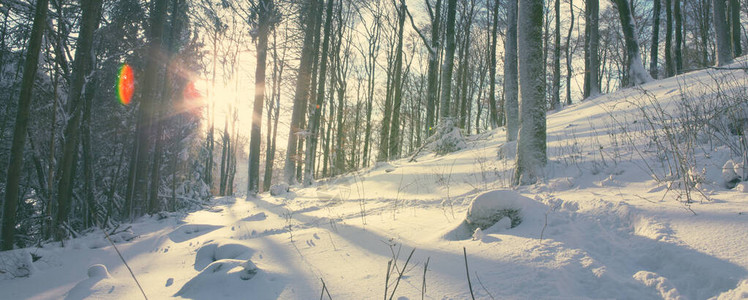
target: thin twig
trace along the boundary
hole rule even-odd
[[[466,249],[467,248],[463,247],[463,251],[465,263],[467,278],[471,296],[472,299],[475,300],[471,282],[469,274],[468,261],[467,263]]]
[[[429,256],[424,266],[423,280],[422,287],[422,295],[421,299],[423,300],[425,296],[426,288],[426,274],[430,258]]]
[[[408,263],[412,257],[416,249],[417,248],[413,248],[404,265],[402,270],[400,272],[395,285],[392,291],[391,295],[389,299],[392,300],[394,296],[396,290],[403,275],[406,270]]]
[[[489,296],[491,299],[495,299],[492,295],[483,284],[479,277],[477,272],[474,272],[474,273],[476,277],[479,282],[479,283],[484,290]]]
[[[323,286],[322,287],[322,293],[320,297],[320,300],[322,300],[323,297],[326,292],[327,294],[329,299],[332,300],[331,296],[328,289],[327,290],[326,285],[323,279],[321,277],[320,279],[321,281]]]

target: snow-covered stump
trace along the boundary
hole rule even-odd
[[[526,220],[531,219],[537,221],[539,216],[543,214],[545,210],[543,205],[530,198],[520,195],[518,192],[510,190],[493,190],[477,195],[472,201],[469,207],[464,220],[457,228],[449,232],[445,237],[449,239],[459,240],[472,238],[475,240],[480,240],[487,234],[505,231],[517,227]]]

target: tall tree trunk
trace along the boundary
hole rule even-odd
[[[713,19],[716,41],[716,48],[717,66],[722,66],[731,63],[733,59],[729,31],[726,19],[726,0],[713,0]]]
[[[553,69],[553,79],[552,88],[553,86],[551,108],[554,109],[558,109],[560,106],[560,81],[561,77],[560,64],[560,53],[561,47],[560,42],[561,38],[560,31],[561,33],[560,17],[561,19],[560,8],[560,0],[555,0],[554,6],[555,12],[555,25],[556,29],[554,35],[554,46]]]
[[[268,42],[268,35],[271,28],[272,16],[274,8],[273,0],[261,0],[259,3],[259,10],[257,24],[257,63],[255,75],[255,94],[254,99],[250,143],[248,181],[248,194],[257,194],[259,191],[259,180],[260,176],[259,167],[260,155],[262,111],[265,94],[265,77]]]
[[[673,30],[672,25],[673,21],[672,14],[672,0],[665,0],[666,10],[666,29],[665,54],[665,58],[666,76],[670,77],[675,75],[675,66],[672,57],[672,50]]]
[[[661,5],[661,0],[654,0],[653,7],[653,22],[652,41],[650,51],[650,74],[655,80],[658,76],[658,60],[659,40],[659,36]]]
[[[48,0],[37,0],[35,8],[35,14],[25,60],[17,111],[9,162],[6,179],[5,198],[3,208],[2,231],[2,242],[0,246],[0,250],[12,250],[14,243],[17,205],[19,200],[20,177],[29,119],[30,108],[39,55],[48,7]]]
[[[517,18],[518,0],[508,0],[507,11],[507,27],[505,44],[504,79],[504,91],[505,103],[504,107],[506,118],[506,138],[507,142],[516,141],[519,128],[519,105],[518,100],[519,88],[518,84],[517,33]]]
[[[65,129],[65,140],[62,161],[60,165],[60,179],[58,185],[58,209],[53,224],[56,240],[62,240],[67,236],[66,231],[61,225],[67,221],[72,202],[73,178],[75,177],[78,154],[81,122],[81,117],[85,106],[84,91],[89,74],[92,70],[94,59],[92,55],[93,37],[94,32],[98,26],[102,4],[102,0],[88,0],[83,3],[82,23],[76,48],[76,53],[73,68],[73,76],[69,99],[70,107],[68,122]]]
[[[600,66],[598,50],[599,48],[599,0],[586,0],[585,19],[585,31],[586,43],[585,56],[586,61],[585,66],[585,77],[584,98],[592,97],[600,94],[599,70]]]
[[[161,161],[163,156],[164,146],[163,126],[167,116],[165,106],[168,105],[173,97],[172,78],[168,71],[172,61],[173,57],[178,50],[177,38],[181,32],[183,24],[179,17],[180,0],[172,0],[171,7],[170,31],[166,32],[165,43],[167,43],[166,56],[167,67],[163,74],[161,93],[160,99],[156,103],[153,113],[157,116],[154,120],[154,133],[155,143],[152,162],[151,166],[152,170],[151,177],[151,186],[149,198],[149,213],[153,214],[163,209],[159,200],[159,191],[161,184]],[[225,191],[222,188],[221,192]]]
[[[624,38],[627,52],[627,60],[629,81],[627,82],[630,86],[642,84],[651,81],[652,79],[648,73],[644,69],[639,50],[638,42],[635,33],[636,31],[634,22],[629,3],[627,0],[615,0],[615,3],[618,9],[622,30],[624,34]]]
[[[682,16],[680,6],[680,0],[673,0],[673,11],[675,23],[675,47],[674,51],[675,57],[675,70],[676,74],[682,73],[683,67],[683,55],[682,51],[683,37],[683,31]]]
[[[489,84],[489,111],[490,115],[489,119],[492,130],[502,125],[499,120],[496,99],[496,66],[497,62],[496,58],[497,38],[498,28],[499,0],[493,1],[492,14],[492,26],[489,57],[489,75],[490,79]],[[480,107],[479,105],[478,118],[480,118]],[[478,129],[478,125],[476,122],[476,130]]]
[[[306,151],[303,182],[305,187],[312,184],[315,157],[319,131],[320,119],[322,105],[324,101],[328,54],[331,32],[333,8],[333,0],[328,0],[326,11],[326,15],[322,48],[322,53],[320,60],[318,86],[316,98],[316,104],[310,112],[309,125],[309,133]]]
[[[520,126],[517,147],[517,153],[514,184],[532,184],[543,178],[543,171],[547,161],[546,150],[546,136],[545,91],[546,85],[542,50],[543,0],[524,0],[519,3],[518,11],[519,19],[523,20],[522,25],[518,27],[519,79],[520,85]]]
[[[428,59],[427,98],[426,132],[426,136],[431,136],[434,130],[436,115],[436,106],[439,101],[439,66],[440,42],[441,38],[440,34],[441,18],[441,12],[442,0],[436,0],[433,13],[430,8],[432,7],[428,6],[431,19],[431,42]]]
[[[445,56],[443,64],[441,83],[440,118],[439,123],[443,126],[447,126],[447,119],[451,119],[450,112],[452,85],[452,77],[454,66],[454,57],[456,45],[455,40],[455,28],[456,0],[448,0],[446,31],[446,41]]]
[[[569,0],[569,7],[571,19],[569,28],[566,40],[566,66],[567,70],[566,81],[566,105],[572,105],[571,90],[572,63],[571,47],[571,44],[570,44],[574,26],[574,9],[573,0]]]
[[[284,181],[289,185],[295,183],[296,174],[296,164],[301,163],[297,154],[297,146],[301,129],[301,124],[303,123],[306,100],[309,96],[311,76],[311,69],[314,62],[314,35],[318,33],[315,28],[319,18],[317,11],[318,0],[309,0],[306,7],[306,13],[304,19],[305,30],[304,31],[304,38],[301,55],[300,67],[297,75],[292,115],[286,153],[286,157],[284,165]]]
[[[140,101],[138,115],[137,138],[134,154],[135,162],[131,167],[132,176],[130,180],[134,183],[127,185],[132,188],[130,194],[132,198],[128,201],[131,207],[125,207],[125,216],[129,217],[135,208],[142,208],[142,205],[147,205],[149,175],[148,177],[148,167],[150,159],[153,113],[159,94],[159,74],[163,68],[162,47],[163,26],[166,14],[167,0],[156,0],[150,18],[150,29],[148,55],[143,84],[144,93]],[[138,210],[136,214],[142,214],[143,210]]]
[[[396,56],[394,68],[394,76],[393,81],[394,93],[392,115],[392,122],[390,128],[388,158],[392,159],[398,157],[401,148],[400,139],[400,112],[402,101],[402,96],[403,82],[402,75],[403,69],[402,65],[403,55],[403,36],[405,16],[405,5],[404,0],[401,0],[400,8],[398,11],[398,40],[396,50]]]
[[[731,40],[733,48],[733,53],[734,57],[742,56],[741,35],[741,24],[740,9],[740,5],[738,0],[729,0],[730,9],[730,14],[731,36]]]

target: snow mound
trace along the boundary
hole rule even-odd
[[[187,298],[196,298],[194,294],[200,293],[203,289],[211,290],[217,287],[248,280],[253,278],[259,271],[256,265],[249,260],[227,259],[221,259],[211,263],[196,276],[187,282],[175,295]]]
[[[7,278],[28,277],[34,274],[37,270],[33,264],[33,260],[31,254],[25,249],[20,249],[14,250],[0,252],[0,279]]]
[[[737,184],[742,180],[741,175],[739,175],[743,173],[743,168],[742,164],[735,164],[732,160],[728,160],[722,167],[722,176],[723,182],[726,188],[730,189],[735,188]]]
[[[106,278],[111,277],[105,265],[101,264],[95,264],[91,265],[88,269],[87,274],[90,278]]]
[[[679,293],[675,287],[668,281],[668,279],[655,273],[647,271],[640,271],[633,275],[634,279],[644,284],[645,286],[655,288],[656,290],[664,300],[679,300],[683,298]]]
[[[534,200],[519,194],[518,192],[510,190],[494,190],[479,194],[472,201],[467,211],[464,221],[456,228],[445,235],[444,237],[449,240],[462,240],[471,238],[478,240],[486,234],[495,233],[503,231],[517,227],[527,219],[532,219],[532,223],[536,223],[545,210],[544,205]]]
[[[209,243],[202,246],[197,252],[195,259],[195,270],[203,270],[208,266],[216,261],[228,259],[238,259],[242,258],[247,259],[251,256],[252,250],[248,247],[244,245],[233,243],[228,243],[218,242],[216,243]]]
[[[87,271],[88,278],[82,280],[76,284],[73,288],[69,290],[65,297],[66,300],[73,299],[93,299],[110,298],[114,299],[118,298],[122,298],[123,294],[128,292],[133,287],[128,287],[127,284],[122,283],[111,277],[105,265],[101,264],[94,264],[89,267]]]
[[[272,196],[278,196],[283,195],[289,192],[289,185],[285,183],[279,183],[281,184],[276,184],[271,186],[269,191]]]

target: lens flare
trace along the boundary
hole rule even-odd
[[[118,75],[118,81],[117,86],[119,101],[124,105],[129,105],[131,102],[135,87],[133,71],[131,67],[127,64],[123,64],[120,68]]]

